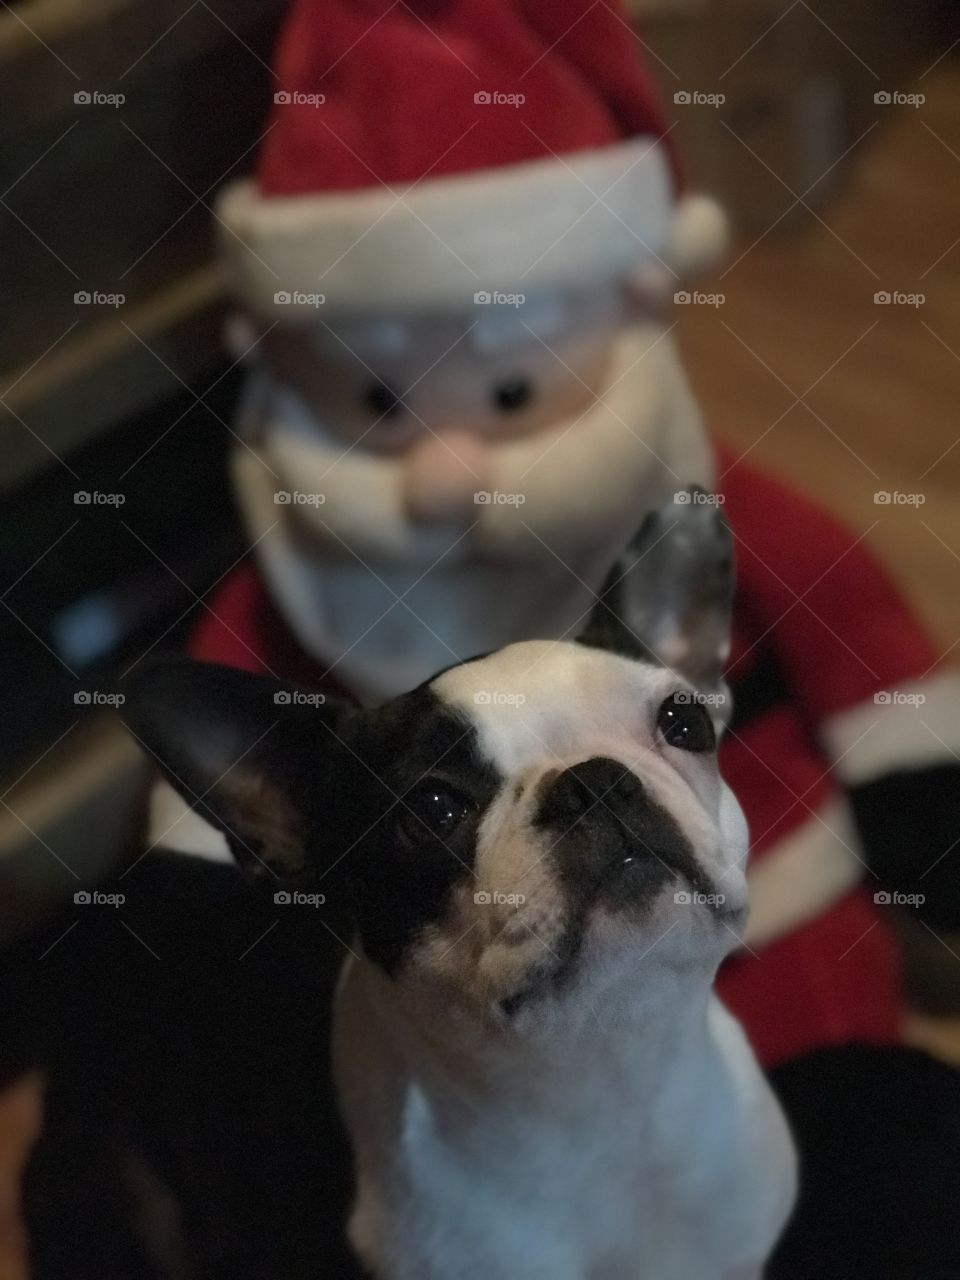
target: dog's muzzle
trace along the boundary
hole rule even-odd
[[[677,882],[678,887],[708,893],[710,888],[687,839],[674,817],[650,795],[641,779],[622,763],[607,757],[594,757],[543,779],[533,825],[547,831],[552,842],[550,851],[572,906],[582,908],[596,902],[610,909],[636,909],[648,904],[669,882]]]

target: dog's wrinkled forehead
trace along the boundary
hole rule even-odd
[[[450,669],[432,682],[431,689],[445,705],[460,712],[475,728],[477,748],[502,776],[509,777],[538,762],[569,764],[620,745],[642,745],[652,737],[655,708],[672,691],[690,686],[668,668],[572,643],[531,641],[513,645],[491,655]]]

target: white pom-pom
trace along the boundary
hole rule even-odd
[[[679,200],[672,221],[664,258],[684,282],[689,281],[708,271],[720,261],[729,244],[729,224],[725,212],[713,198],[702,195],[686,195]]]

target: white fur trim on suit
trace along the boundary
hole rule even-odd
[[[318,301],[295,296],[321,294],[337,307],[379,308],[473,304],[475,292],[535,293],[583,278],[614,277],[672,250],[673,194],[665,150],[653,137],[638,137],[610,146],[415,183],[405,190],[376,186],[358,191],[264,198],[250,179],[228,185],[219,196],[217,212],[221,221],[221,252],[232,291],[256,311],[287,322],[315,318]],[[684,255],[694,254],[699,236],[716,239],[710,218],[688,219],[681,239]],[[274,302],[278,293],[290,295],[291,301]]]
[[[747,878],[750,894],[750,912],[744,936],[745,945],[755,950],[791,933],[827,910],[862,880],[865,871],[852,814],[845,798],[837,796],[790,833],[765,857],[749,866]]]
[[[875,695],[876,700],[860,704],[829,719],[823,725],[823,737],[837,775],[847,787],[865,783],[888,772],[915,770],[955,761],[960,755],[960,672],[946,671],[927,678],[898,684]]]

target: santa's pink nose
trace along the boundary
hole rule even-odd
[[[410,450],[405,463],[405,497],[410,517],[419,522],[468,522],[475,513],[475,494],[490,487],[490,450],[475,434],[462,429],[452,428],[441,432],[425,434]]]

